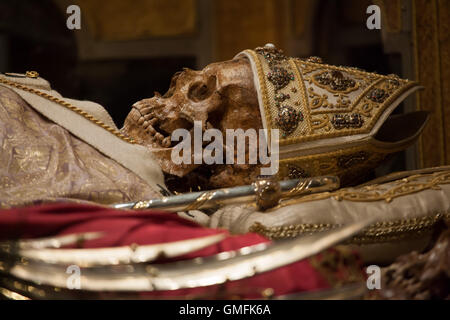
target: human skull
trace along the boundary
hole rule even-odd
[[[175,144],[171,140],[171,136],[174,130],[181,128],[189,130],[192,134],[194,121],[201,121],[203,131],[212,128],[219,129],[225,138],[225,129],[262,129],[262,123],[258,105],[258,100],[253,81],[253,76],[249,61],[244,58],[210,64],[200,71],[185,69],[181,72],[176,73],[172,78],[169,90],[162,96],[158,93],[152,98],[142,100],[134,104],[131,111],[125,121],[122,132],[133,138],[140,144],[152,148],[166,177],[191,178],[184,182],[191,185],[201,184],[206,188],[226,187],[251,183],[259,173],[259,165],[237,165],[175,164],[171,159],[171,151]],[[247,146],[246,153],[251,152]]]

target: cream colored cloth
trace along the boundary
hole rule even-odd
[[[315,194],[287,202],[283,206],[264,212],[258,212],[255,207],[251,205],[229,206],[223,207],[213,214],[207,226],[215,228],[225,228],[236,234],[252,231],[260,233],[272,239],[279,239],[299,236],[326,230],[370,217],[376,217],[376,222],[361,234],[353,239],[352,243],[358,245],[366,258],[372,262],[388,262],[401,253],[413,250],[421,250],[426,246],[429,240],[434,226],[443,219],[450,219],[450,166],[426,170],[422,173],[416,171],[409,173],[393,175],[394,181],[379,182],[379,184],[368,184],[362,187],[340,189],[336,192]]]

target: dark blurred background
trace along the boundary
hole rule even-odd
[[[94,101],[103,105],[120,128],[134,101],[153,96],[154,91],[165,92],[174,73],[184,67],[199,69],[212,62],[230,59],[241,50],[273,42],[289,55],[303,57],[314,55],[331,64],[352,66],[384,74],[394,73],[406,78],[419,80],[427,89],[402,104],[395,112],[407,112],[419,109],[433,111],[432,119],[419,143],[393,159],[385,170],[400,170],[450,163],[450,149],[445,142],[450,141],[449,85],[450,81],[449,1],[445,0],[161,0],[72,0],[0,0],[0,72],[23,72],[36,69],[63,96]],[[381,8],[382,20],[381,30],[370,30],[366,27],[367,7],[374,3]],[[68,15],[65,8],[76,3],[81,9],[81,30],[70,30],[65,26]]]

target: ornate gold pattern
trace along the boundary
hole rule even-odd
[[[431,216],[401,220],[379,222],[371,225],[361,234],[352,238],[348,243],[355,244],[367,244],[394,241],[417,238],[432,231],[433,228],[440,220],[450,220],[450,213],[442,214],[438,213]],[[249,229],[249,232],[253,232],[261,234],[271,239],[277,239],[290,238],[324,231],[339,227],[339,225],[333,224],[298,224],[286,226],[271,227],[267,227],[256,221]]]
[[[364,122],[363,118],[360,114],[356,113],[352,113],[354,114],[335,114],[332,119],[331,122],[333,125],[335,129],[340,130],[346,128],[359,128],[363,126]]]
[[[119,131],[111,127],[100,120],[96,119],[95,117],[83,110],[61,99],[41,91],[23,85],[0,77],[0,83],[28,92],[35,94],[48,100],[58,104],[63,107],[68,109],[78,114],[88,120],[99,126],[121,139],[129,143],[135,144],[134,140],[126,136]],[[27,72],[27,77],[32,77],[34,78],[38,76],[37,72],[33,73]]]
[[[285,238],[296,237],[305,234],[310,234],[316,232],[320,232],[328,230],[337,227],[337,225],[327,224],[300,224],[285,226],[267,227],[258,222],[256,222],[249,228],[249,232],[253,232],[261,234],[271,239],[280,239]]]
[[[389,203],[393,201],[395,198],[411,194],[430,189],[436,190],[440,190],[439,185],[450,184],[450,170],[437,172],[425,174],[418,174],[399,180],[398,179],[394,185],[380,185],[376,184],[363,186],[358,188],[343,188],[333,192],[327,192],[319,194],[314,194],[305,196],[299,199],[286,200],[281,202],[278,207],[282,207],[294,204],[318,200],[330,198],[333,198],[338,201],[346,200],[347,201],[362,202],[385,201]]]
[[[311,78],[309,78],[313,83],[322,88],[330,92],[335,93],[345,93],[347,94],[358,89],[360,84],[354,80],[348,77],[345,77],[343,73],[339,71],[323,71],[316,74]]]
[[[342,94],[335,95],[338,97],[335,104],[329,102],[328,99],[329,98],[327,94],[320,95],[313,90],[315,89],[311,87],[307,89],[309,94],[308,96],[311,100],[311,107],[310,105],[311,110],[314,110],[320,108],[327,108],[331,109],[335,108],[336,109],[345,108],[349,107],[350,103],[351,103],[347,96],[346,96]],[[314,111],[311,113],[314,114]]]
[[[335,192],[333,196],[336,200],[361,201],[374,201],[385,200],[386,202],[390,202],[395,198],[429,189],[440,190],[439,184],[450,184],[450,173],[448,170],[447,172],[435,173],[429,176],[429,180],[424,182],[418,179],[425,177],[422,175],[416,175],[400,180],[397,185],[394,186],[389,189],[385,189],[380,186],[374,185],[363,187],[358,192],[348,189],[342,189]]]
[[[283,103],[291,101],[301,103],[293,103],[290,107],[295,110],[291,118],[299,124],[296,126],[290,125],[291,130],[285,131],[285,135],[280,141],[280,146],[296,144],[302,142],[334,137],[368,133],[374,126],[386,109],[401,95],[418,84],[414,82],[402,79],[394,75],[380,75],[363,71],[353,67],[339,67],[317,62],[313,59],[305,60],[285,57],[281,52],[271,46],[244,51],[254,62],[257,73],[264,112],[263,116],[268,130],[275,128],[280,128],[277,118],[280,103],[279,99],[283,96]],[[349,117],[358,121],[354,124],[349,120],[349,125],[342,126],[338,125],[333,126],[333,119],[345,119]],[[300,123],[294,115],[298,113],[304,115],[304,122]],[[266,52],[277,50],[276,54]]]
[[[387,150],[378,148],[371,145],[362,145],[362,146],[343,148],[339,150],[330,152],[284,159],[280,160],[279,172],[278,174],[280,178],[289,176],[293,168],[297,168],[297,170],[309,176],[330,175],[340,176],[342,185],[347,185],[351,183],[358,183],[368,173],[366,168],[373,168],[377,166],[387,157],[390,152],[397,152],[398,149]]]

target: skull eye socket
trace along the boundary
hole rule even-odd
[[[174,74],[171,80],[170,85],[168,90],[163,96],[163,98],[168,98],[172,96],[175,91],[176,87],[176,83],[179,77],[182,72],[180,71]]]
[[[196,82],[190,86],[188,93],[188,98],[196,102],[202,101],[203,100],[209,97],[214,92],[216,84],[216,77],[214,76],[210,76],[207,82]]]

